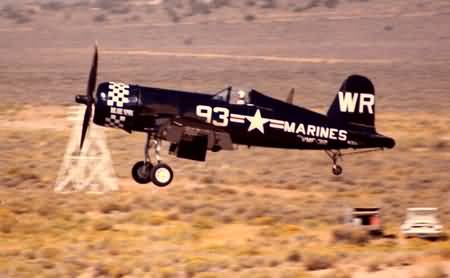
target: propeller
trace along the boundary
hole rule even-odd
[[[86,91],[86,95],[77,95],[75,99],[77,103],[84,104],[87,106],[85,111],[83,123],[82,130],[80,145],[80,152],[82,149],[92,114],[92,106],[95,101],[94,97],[94,93],[96,85],[97,76],[98,58],[98,47],[96,43],[95,47],[93,59],[91,67]]]

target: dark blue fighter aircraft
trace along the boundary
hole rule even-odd
[[[76,102],[87,105],[83,125],[80,148],[82,148],[94,105],[95,104],[94,123],[101,126],[122,129],[130,133],[134,131],[147,133],[144,155],[144,160],[136,163],[132,170],[132,176],[137,183],[143,184],[152,182],[161,187],[169,185],[173,178],[173,170],[166,164],[162,163],[160,155],[161,141],[170,141],[169,153],[181,158],[205,162],[207,151],[232,150],[234,144],[289,149],[324,150],[333,162],[333,174],[340,175],[343,169],[337,163],[342,156],[341,149],[368,149],[375,150],[394,147],[395,140],[377,133],[375,126],[375,90],[370,80],[363,76],[353,75],[345,80],[327,114],[323,115],[292,104],[293,91],[286,102],[266,96],[255,90],[247,91],[236,91],[231,86],[214,95],[157,88],[153,88],[110,82],[100,84],[94,97],[96,82],[98,59],[98,51],[96,47],[87,87],[87,94],[76,96]],[[155,149],[156,164],[152,164],[150,157],[150,149]]]

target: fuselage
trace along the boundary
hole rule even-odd
[[[160,129],[163,125],[172,124],[194,128],[214,130],[230,134],[233,143],[251,146],[297,149],[321,149],[372,148],[376,147],[387,148],[392,148],[395,144],[394,140],[374,132],[366,132],[347,124],[334,121],[326,116],[313,111],[268,97],[255,91],[249,92],[250,102],[237,104],[207,94],[145,87],[112,82],[99,84],[97,91],[94,122],[99,125],[123,129],[129,132],[150,132]]]

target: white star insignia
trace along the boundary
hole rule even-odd
[[[255,129],[257,129],[262,133],[264,134],[264,124],[270,121],[267,119],[262,118],[261,114],[259,109],[258,109],[253,117],[251,116],[247,116],[247,119],[250,123],[249,129],[248,130],[249,132]]]

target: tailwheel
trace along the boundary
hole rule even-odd
[[[333,164],[332,170],[333,174],[337,176],[341,175],[343,171],[342,167],[339,165],[335,164],[334,166]]]
[[[169,185],[173,179],[174,175],[172,170],[168,165],[163,163],[159,163],[151,169],[151,174],[150,172],[151,179],[156,186],[160,187],[164,187]]]
[[[338,162],[338,160],[342,160],[342,153],[338,150],[325,150],[326,154],[329,156],[333,163],[332,172],[334,175],[338,176],[342,174],[343,170],[343,169],[341,166],[337,164]]]
[[[139,161],[133,166],[132,170],[132,174],[133,178],[137,183],[142,184],[148,184],[148,183],[152,182],[152,178],[151,173],[153,166],[150,162]]]

